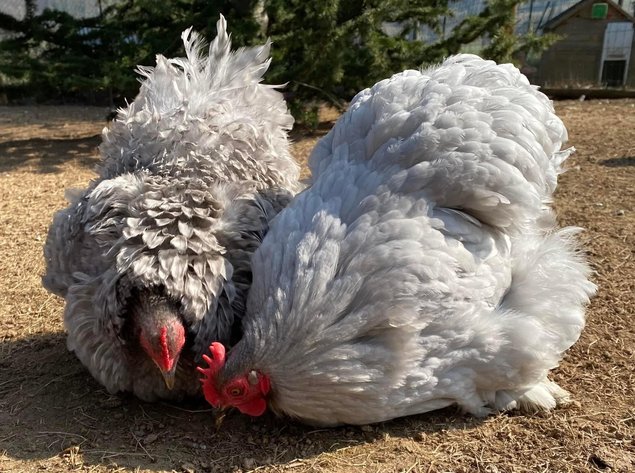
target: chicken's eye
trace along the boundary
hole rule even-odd
[[[242,395],[244,391],[242,387],[232,387],[234,388],[230,388],[229,393],[231,396],[236,397],[240,396]]]

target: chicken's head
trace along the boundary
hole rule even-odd
[[[199,372],[203,374],[202,382],[204,395],[207,401],[213,406],[218,408],[235,407],[244,414],[252,416],[260,416],[266,411],[267,405],[266,397],[270,389],[270,382],[268,376],[252,369],[246,372],[231,377],[219,376],[225,364],[225,349],[222,344],[215,342],[210,345],[211,357],[203,354],[203,359],[210,366],[206,368],[198,367]]]
[[[173,389],[177,365],[185,342],[185,328],[176,308],[166,298],[152,294],[146,294],[141,303],[134,304],[133,316],[139,328],[138,337],[139,344],[145,352],[153,361],[160,371],[168,388]]]

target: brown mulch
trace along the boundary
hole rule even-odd
[[[360,428],[314,429],[268,416],[254,420],[231,413],[219,431],[215,429],[212,414],[205,404],[187,405],[146,404],[129,397],[109,396],[67,351],[61,321],[62,301],[43,290],[39,281],[43,270],[42,247],[53,212],[64,206],[64,189],[83,186],[91,178],[101,129],[106,125],[104,109],[71,107],[0,107],[0,380],[0,471],[26,472],[207,471],[239,471],[486,472],[635,472],[635,113],[635,100],[565,102],[555,104],[570,131],[570,143],[579,150],[570,160],[555,199],[561,224],[585,227],[583,237],[595,271],[594,279],[600,288],[588,311],[588,324],[579,342],[569,351],[553,378],[572,393],[576,403],[548,414],[532,416],[510,413],[479,420],[450,409]],[[330,128],[334,115],[330,112],[316,134],[302,129],[293,132],[295,156],[303,163],[317,139]]]

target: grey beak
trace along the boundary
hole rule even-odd
[[[175,361],[174,365],[171,370],[167,371],[165,371],[161,370],[161,373],[164,379],[166,385],[169,390],[172,390],[174,386],[175,382],[175,377],[177,364]]]

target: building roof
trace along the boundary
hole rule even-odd
[[[551,30],[558,26],[565,21],[573,16],[584,8],[594,3],[607,3],[611,9],[612,8],[622,15],[626,21],[635,22],[635,18],[612,0],[583,0],[567,9],[544,24],[543,29],[546,30]]]

